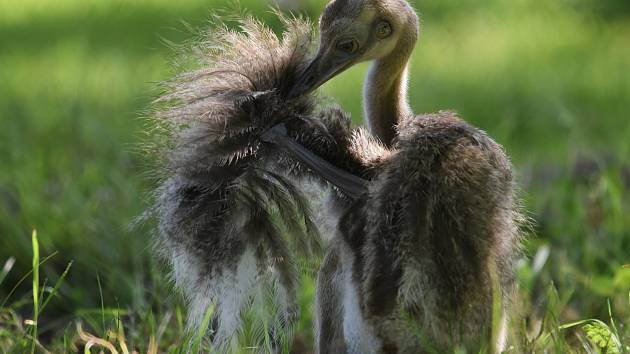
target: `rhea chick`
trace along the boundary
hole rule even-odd
[[[320,271],[318,282],[317,308],[318,332],[317,345],[320,353],[414,353],[435,350],[439,352],[459,347],[474,351],[484,348],[504,349],[506,339],[506,316],[514,286],[513,261],[519,250],[519,228],[522,219],[518,209],[510,163],[501,147],[481,131],[469,125],[450,112],[417,116],[412,113],[407,100],[407,70],[409,59],[419,36],[419,19],[411,7],[405,0],[334,0],[327,6],[320,20],[320,48],[315,58],[292,89],[293,97],[308,93],[358,62],[373,61],[364,85],[364,113],[370,133],[387,147],[380,158],[367,194],[346,210],[340,219],[338,233]],[[493,304],[501,304],[498,316],[493,316]]]

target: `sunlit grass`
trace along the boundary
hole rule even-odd
[[[31,334],[32,338],[31,350],[31,354],[34,354],[36,346],[38,336],[38,332],[39,304],[39,294],[40,290],[39,275],[39,264],[40,260],[39,255],[39,244],[37,238],[37,232],[33,230],[32,237],[33,261],[32,263],[33,267],[32,296],[33,298],[33,317],[30,323],[32,330]]]
[[[131,230],[129,225],[143,211],[151,180],[146,178],[141,157],[134,153],[144,128],[141,118],[156,93],[156,83],[171,76],[170,62],[175,55],[162,39],[178,44],[194,36],[181,21],[202,29],[211,11],[228,4],[223,1],[188,1],[145,0],[131,1],[27,0],[0,2],[0,260],[0,351],[30,352],[33,334],[52,352],[81,350],[91,342],[94,350],[105,341],[121,352],[186,352],[183,306],[150,249],[149,227]],[[627,353],[630,318],[630,197],[630,121],[627,108],[630,101],[630,20],[609,11],[589,11],[604,5],[588,0],[545,2],[529,0],[450,1],[428,0],[413,2],[423,18],[422,38],[413,57],[410,78],[410,102],[417,113],[455,108],[467,120],[489,132],[512,155],[529,213],[536,221],[536,230],[526,243],[526,256],[519,263],[519,299],[512,336],[515,351],[563,351],[599,345],[595,338],[616,338]],[[363,64],[332,81],[323,89],[361,122],[361,84],[367,65]],[[302,315],[295,330],[298,337],[309,346],[312,342],[314,280],[306,274],[299,296]],[[242,0],[242,6],[277,27],[264,1]],[[37,239],[41,259],[34,268],[32,228],[40,230]],[[305,6],[312,16],[321,10],[324,1],[312,0]],[[258,329],[250,322],[241,340],[245,346]],[[41,278],[30,286],[36,267]]]
[[[0,306],[0,349],[4,352],[18,352],[30,347],[30,352],[71,352],[82,351],[89,353],[96,349],[105,349],[112,353],[131,353],[139,350],[151,354],[160,352],[179,353],[214,353],[218,351],[208,345],[204,337],[214,310],[209,308],[198,331],[190,333],[184,330],[180,311],[174,317],[171,311],[155,314],[160,319],[158,325],[153,319],[133,325],[120,320],[127,315],[115,309],[94,309],[92,315],[103,318],[102,326],[91,326],[92,330],[86,330],[80,321],[69,327],[54,341],[46,345],[40,342],[37,329],[39,317],[50,300],[57,297],[57,290],[68,274],[70,264],[52,289],[39,279],[39,268],[46,259],[40,259],[37,232],[32,232],[32,268],[29,274],[32,280],[32,296],[33,316],[28,319],[21,318],[13,304]],[[630,334],[626,326],[630,317],[623,319],[615,316],[611,302],[607,303],[607,318],[602,320],[593,318],[566,322],[561,319],[561,313],[566,309],[568,298],[558,295],[555,285],[551,284],[545,288],[545,307],[540,319],[531,327],[520,327],[519,307],[515,306],[515,312],[510,314],[512,323],[510,334],[511,340],[507,353],[540,352],[577,353],[574,345],[564,333],[571,330],[582,349],[595,353],[630,353]],[[233,343],[231,352],[245,353],[251,351],[274,352],[270,343],[265,320],[257,324],[251,322],[254,317],[245,316],[245,327],[259,328],[250,333],[244,332],[237,343]],[[619,304],[627,312],[630,308],[630,291],[624,302]],[[90,313],[84,312],[78,316],[89,324]],[[289,353],[288,341],[280,348],[283,353]],[[496,324],[501,316],[497,313],[495,317]],[[105,324],[106,317],[114,320]],[[491,352],[490,345],[483,353]],[[256,338],[263,340],[256,346]],[[467,353],[463,348],[456,353]],[[44,301],[44,294],[49,294]],[[152,311],[149,318],[154,316]]]

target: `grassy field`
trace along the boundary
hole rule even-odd
[[[151,252],[150,229],[129,227],[147,205],[146,196],[152,185],[137,145],[144,139],[144,122],[140,119],[156,93],[156,83],[173,75],[171,61],[176,57],[166,42],[180,43],[193,37],[191,29],[204,29],[211,12],[227,4],[219,0],[110,0],[3,0],[0,4],[0,267],[0,352],[21,353],[30,350],[37,316],[37,351],[77,351],[103,337],[121,352],[176,352],[184,350],[182,301],[172,292],[166,274]],[[414,54],[410,82],[411,103],[416,113],[453,109],[504,145],[514,162],[526,209],[536,224],[526,243],[526,256],[519,263],[519,300],[512,333],[514,352],[630,352],[630,3],[624,0],[573,0],[553,1],[519,0],[412,0],[423,19],[422,41]],[[366,66],[360,65],[325,86],[323,91],[352,113],[357,124],[361,123],[360,90]],[[300,298],[304,309],[297,335],[308,349],[311,341],[313,281],[306,274]],[[241,6],[279,31],[278,24],[263,0],[241,0]],[[303,0],[302,11],[315,19],[325,1]],[[41,266],[33,267],[33,250],[38,249]],[[43,311],[33,304],[33,285],[37,292]],[[39,234],[34,247],[33,229]]]

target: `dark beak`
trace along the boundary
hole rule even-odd
[[[329,60],[320,52],[301,75],[289,92],[288,98],[293,98],[310,93],[318,88],[342,71],[346,69],[349,65],[333,63]]]

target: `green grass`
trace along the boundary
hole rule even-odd
[[[33,283],[32,281],[33,306],[32,327],[31,354],[35,353],[35,351],[38,335],[38,321],[40,309],[39,308],[39,293],[40,289],[39,270],[39,245],[37,237],[37,232],[33,230],[32,238],[33,260]]]
[[[211,12],[227,4],[217,0],[59,1],[7,0],[0,2],[0,264],[6,265],[0,272],[0,352],[43,351],[83,351],[83,346],[109,343],[122,352],[186,352],[182,301],[172,292],[164,271],[151,254],[149,226],[131,229],[130,224],[142,213],[152,181],[145,173],[145,162],[136,151],[145,129],[140,118],[155,95],[156,83],[172,75],[171,62],[175,57],[163,40],[180,43],[193,37],[186,27],[203,28]],[[526,207],[537,226],[526,244],[526,256],[519,263],[519,300],[511,336],[515,351],[588,352],[583,348],[619,342],[622,352],[630,345],[630,130],[630,6],[627,1],[571,0],[544,2],[532,0],[425,0],[413,2],[423,18],[422,40],[414,55],[410,80],[411,104],[417,113],[452,108],[503,144],[514,160]],[[367,66],[360,65],[327,84],[323,89],[361,122],[360,85]],[[313,280],[306,274],[299,298],[304,312],[296,331],[301,341],[311,344]],[[278,24],[262,0],[241,0],[241,5],[278,30]],[[321,9],[323,0],[305,0],[305,10],[314,18]],[[33,229],[40,231],[34,244]]]

